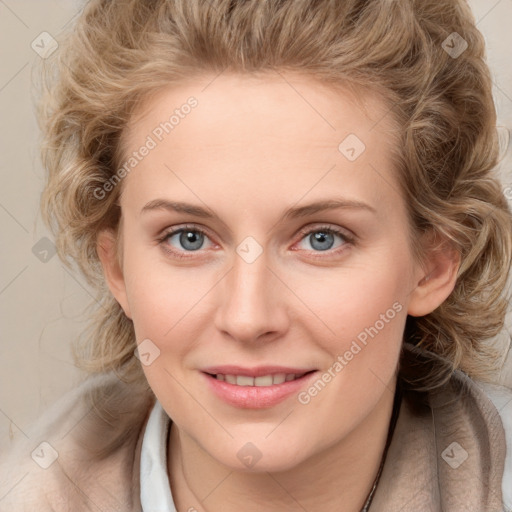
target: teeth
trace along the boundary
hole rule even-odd
[[[236,384],[237,382],[236,376],[232,375],[225,375],[225,381],[231,384]],[[218,379],[218,376],[217,377]]]
[[[243,376],[237,376],[236,379],[236,384],[239,386],[253,386],[254,384],[254,379],[253,377]]]
[[[286,381],[286,374],[282,373],[280,374],[275,374],[273,377],[273,384],[280,384]]]
[[[224,381],[230,384],[234,384],[240,386],[251,386],[264,387],[279,384],[286,382],[292,381],[302,376],[303,374],[298,375],[294,374],[288,374],[280,373],[277,374],[254,377],[239,375],[228,375],[218,374],[215,376],[217,380]]]
[[[267,375],[269,376],[264,376],[256,377],[254,380],[254,385],[257,386],[271,386],[273,383],[273,379],[271,375]]]

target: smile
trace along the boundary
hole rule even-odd
[[[306,373],[298,374],[290,374],[280,373],[254,377],[243,375],[219,374],[213,375],[217,380],[226,382],[229,384],[240,386],[251,386],[264,387],[281,384],[285,382],[289,382],[302,377]]]
[[[285,372],[282,368],[258,368],[253,370],[231,367],[209,369],[201,372],[205,379],[205,383],[215,396],[231,406],[246,409],[266,409],[271,408],[286,400],[295,396],[308,385],[318,372],[314,370],[287,368]]]

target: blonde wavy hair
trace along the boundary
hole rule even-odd
[[[43,219],[54,233],[59,256],[71,268],[75,264],[98,294],[90,328],[74,346],[76,364],[91,374],[113,370],[126,382],[145,381],[139,361],[133,356],[136,345],[133,325],[106,287],[96,249],[97,234],[104,228],[118,229],[121,213],[118,202],[122,183],[100,201],[93,192],[113,178],[123,158],[122,136],[130,118],[147,98],[163,88],[206,72],[218,74],[227,69],[241,74],[276,70],[301,72],[327,84],[351,86],[358,90],[378,89],[399,129],[397,171],[402,192],[409,211],[411,230],[416,240],[428,230],[441,240],[449,240],[462,257],[455,288],[447,300],[431,314],[418,318],[409,317],[403,339],[433,354],[435,363],[417,365],[402,359],[400,368],[414,389],[431,389],[446,381],[453,369],[460,369],[475,379],[488,380],[502,357],[489,341],[502,328],[507,306],[505,293],[512,255],[512,216],[493,170],[497,163],[498,143],[490,74],[486,64],[484,42],[465,0],[224,0],[90,0],[71,30],[59,37],[60,48],[42,64],[38,113],[42,137],[42,160],[48,176],[41,203]],[[467,42],[467,48],[457,59],[442,48],[455,31]],[[412,245],[416,255],[421,258],[417,243]]]

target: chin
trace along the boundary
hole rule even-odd
[[[296,444],[288,444],[284,447],[282,444],[244,441],[245,442],[236,442],[232,445],[223,449],[217,445],[215,451],[209,451],[210,455],[223,465],[234,471],[253,473],[259,473],[270,472],[274,473],[290,470],[304,462],[304,447]]]

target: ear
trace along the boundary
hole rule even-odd
[[[454,289],[461,260],[460,253],[446,240],[441,241],[430,233],[421,240],[424,257],[422,265],[418,264],[417,278],[417,284],[411,294],[408,309],[408,314],[417,317],[424,316],[432,312],[444,302]]]
[[[116,235],[111,229],[103,230],[99,233],[97,240],[96,250],[102,266],[105,279],[110,290],[113,295],[122,308],[126,316],[131,319],[129,304],[128,303],[126,289],[122,266],[119,260],[116,239]]]

